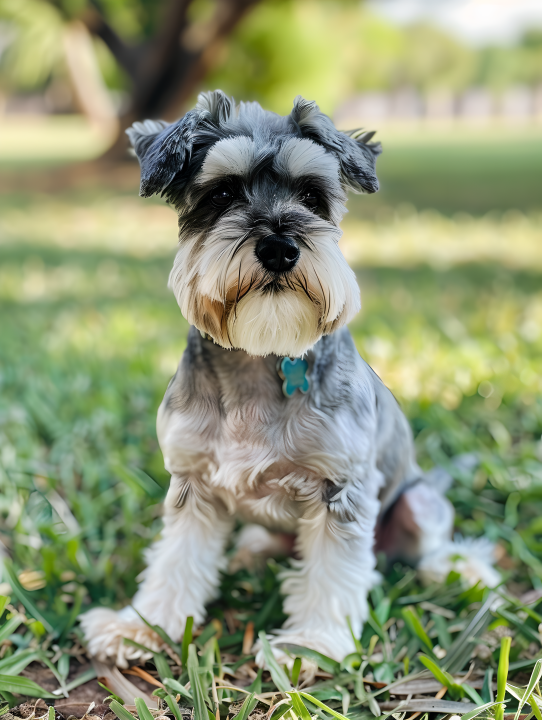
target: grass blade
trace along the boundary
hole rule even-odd
[[[164,655],[160,653],[153,653],[153,659],[156,668],[163,683],[166,678],[171,678],[173,677],[171,669]]]
[[[271,674],[272,679],[278,689],[284,693],[288,692],[291,688],[290,682],[283,669],[279,665],[274,655],[264,630],[259,631],[259,637],[261,642],[266,664]]]
[[[58,633],[55,630],[40,612],[20,583],[9,561],[5,559],[4,564],[4,570],[7,575],[7,579],[12,588],[14,593],[18,599],[33,618],[41,622],[48,632],[56,637]]]
[[[9,675],[2,674],[0,677],[0,691],[5,691],[11,693],[15,693],[37,698],[46,698],[53,699],[58,697],[47,691],[30,679],[25,677],[13,677]]]
[[[468,660],[471,654],[472,647],[476,643],[479,636],[486,628],[493,618],[491,609],[496,597],[495,593],[490,593],[483,605],[476,613],[465,629],[455,639],[450,647],[444,660],[440,665],[443,669],[452,674],[460,671]]]
[[[262,668],[260,668],[255,679],[254,680],[247,689],[251,692],[253,692],[258,695],[262,692],[262,676],[263,672]]]
[[[0,673],[8,675],[17,675],[28,666],[27,665],[36,660],[39,656],[39,651],[27,649],[19,652],[9,657],[0,660]]]
[[[233,720],[247,720],[248,717],[257,704],[258,701],[256,697],[254,692],[247,696],[240,709],[239,713],[235,716]]]
[[[186,620],[181,649],[181,656],[182,666],[185,670],[188,658],[189,646],[192,642],[193,617],[189,616]]]
[[[154,719],[142,698],[135,698],[135,704],[138,715],[140,720],[154,720]]]
[[[349,720],[345,716],[329,707],[319,700],[310,694],[303,691],[299,691],[299,695],[303,697],[316,706],[321,709],[330,714],[339,720]]]
[[[82,673],[66,685],[64,689],[68,692],[78,687],[95,678],[97,675],[95,668],[91,668],[86,671]],[[60,691],[55,691],[55,696],[58,692]]]
[[[471,720],[490,708],[498,705],[497,710],[502,707],[503,709],[503,705],[497,702],[491,702],[480,706],[473,710],[461,716],[461,720]]]
[[[199,672],[199,666],[195,644],[189,644],[188,651],[187,665],[188,675],[190,680],[194,706],[194,714],[195,720],[208,720],[208,713],[203,689]]]
[[[285,645],[284,648],[294,656],[304,658],[317,664],[319,668],[334,675],[339,673],[340,667],[340,663],[323,654],[311,649],[296,645]]]
[[[542,714],[540,709],[534,697],[532,695],[528,700],[532,710],[532,714],[536,717],[537,720],[542,720]]]
[[[484,700],[472,686],[467,683],[462,683],[460,686],[464,692],[472,701],[478,705],[484,704]]]
[[[108,693],[108,698],[105,699],[112,698],[110,699],[114,700],[120,704],[120,705],[124,705],[124,701],[121,697],[116,694],[109,688],[104,684],[98,680],[97,681],[98,685],[105,691]]]
[[[192,693],[188,690],[178,681],[172,678],[165,678],[163,682],[166,686],[168,688],[172,690],[176,693],[189,700],[193,703],[193,698]]]
[[[299,657],[297,657],[294,662],[291,674],[291,681],[293,686],[296,687],[298,683],[302,664],[302,659]]]
[[[486,671],[484,678],[482,690],[481,695],[484,703],[493,702],[494,698],[492,687],[493,675],[494,671],[492,667],[489,667]]]
[[[527,687],[522,699],[520,701],[518,707],[514,720],[518,720],[522,709],[524,705],[530,698],[542,675],[542,658],[536,662]]]
[[[429,650],[433,654],[433,646],[431,641],[422,625],[415,609],[411,606],[403,609],[402,614],[405,623],[413,635],[417,637]]]
[[[169,694],[165,696],[165,700],[171,712],[176,720],[183,720],[183,718],[176,700],[172,695]]]
[[[109,707],[120,720],[134,720],[134,716],[127,710],[116,700],[112,700]]]
[[[292,700],[292,704],[294,712],[303,720],[312,720],[311,716],[304,703],[299,693],[291,690],[288,694]]]
[[[450,690],[451,693],[454,698],[462,697],[464,693],[464,689],[463,686],[459,685],[450,674],[443,670],[430,658],[420,654],[420,661],[433,675],[437,681]]]
[[[538,633],[530,627],[522,620],[512,613],[498,607],[496,613],[506,620],[512,625],[529,640],[538,644],[540,640]]]
[[[166,644],[173,649],[176,653],[180,653],[180,648],[178,644],[174,642],[168,634],[158,625],[154,625],[149,622],[132,606],[129,606],[135,611],[142,621],[160,637],[163,641]]]
[[[499,704],[495,712],[495,720],[503,720],[504,716],[504,706],[502,705],[505,696],[509,664],[509,655],[511,644],[511,640],[510,636],[506,636],[501,639],[501,645],[497,675],[497,696],[496,700]]]
[[[17,614],[5,622],[0,630],[0,644],[16,631],[18,627],[22,624],[24,616]]]

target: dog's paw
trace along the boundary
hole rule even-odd
[[[130,662],[139,659],[146,660],[152,657],[151,653],[124,642],[124,638],[134,641],[154,652],[160,651],[164,645],[162,639],[142,621],[132,608],[126,608],[119,612],[104,608],[96,608],[80,616],[80,623],[83,630],[89,654],[103,662],[115,663],[118,667],[127,668]]]
[[[427,583],[434,582],[444,582],[451,570],[455,571],[470,585],[474,585],[478,582],[489,588],[495,587],[501,583],[501,576],[493,566],[495,559],[495,545],[485,538],[476,539],[456,537],[454,541],[450,541],[437,550],[422,558],[418,565],[418,571],[422,580]]]

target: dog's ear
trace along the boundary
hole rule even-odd
[[[361,133],[360,131],[344,132],[338,131],[329,117],[321,112],[317,104],[297,96],[290,116],[291,120],[302,136],[313,140],[335,154],[339,162],[342,179],[345,185],[357,192],[374,193],[380,188],[376,174],[376,159],[382,150],[380,143],[376,142],[369,142],[373,136],[374,132]]]
[[[217,127],[228,122],[236,116],[236,106],[235,101],[232,97],[228,97],[223,91],[219,90],[199,93],[197,102],[196,109],[205,114],[207,119]]]
[[[147,120],[143,122],[137,122],[126,131],[140,164],[141,170],[141,176],[140,195],[145,198],[157,193],[164,193],[176,175],[180,174],[190,158],[194,139],[194,132],[200,120],[201,112],[192,110],[175,123],[169,124],[163,121],[157,121]]]
[[[163,121],[149,120],[135,123],[126,131],[141,166],[141,177],[140,196],[147,197],[158,193],[167,194],[167,189],[175,177],[179,176],[190,160],[198,128],[216,129],[235,115],[235,102],[221,91],[216,91],[200,94],[195,108],[175,123],[169,124]]]

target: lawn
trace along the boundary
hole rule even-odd
[[[359,349],[397,396],[411,422],[422,467],[442,466],[456,480],[449,494],[457,509],[457,530],[467,537],[485,535],[496,543],[504,582],[496,597],[480,587],[470,589],[454,574],[444,586],[423,587],[411,568],[381,565],[384,582],[371,593],[371,614],[355,653],[341,665],[316,657],[322,671],[305,698],[296,694],[271,713],[274,720],[285,710],[302,719],[323,714],[318,702],[353,720],[387,713],[403,700],[402,712],[456,714],[491,700],[502,643],[501,686],[509,637],[510,683],[525,686],[541,654],[539,625],[542,621],[542,303],[539,192],[542,170],[533,148],[541,149],[542,132],[528,129],[517,142],[510,131],[392,134],[382,161],[382,196],[355,199],[345,226],[344,251],[357,269],[364,309],[350,326]],[[183,349],[188,328],[165,284],[175,248],[175,216],[166,206],[137,198],[137,188],[116,190],[104,183],[50,194],[24,191],[24,172],[11,149],[17,179],[0,200],[0,537],[8,561],[0,593],[12,597],[0,617],[0,693],[10,706],[18,703],[17,695],[44,695],[43,690],[15,683],[27,675],[49,690],[74,687],[70,700],[56,700],[57,711],[81,717],[91,701],[101,702],[108,693],[93,682],[74,686],[94,673],[80,645],[76,616],[90,605],[123,606],[133,594],[142,563],[142,551],[160,531],[160,503],[168,484],[154,430],[156,410]],[[288,677],[280,667],[257,675],[250,656],[242,655],[251,634],[276,627],[283,619],[277,574],[289,559],[279,558],[257,569],[224,573],[220,598],[210,605],[206,629],[143,666],[124,699],[130,707],[135,695],[150,694],[159,682],[158,696],[169,694],[173,715],[193,706],[198,720],[218,710],[221,716],[267,712],[273,696],[297,686],[299,662]],[[239,711],[242,691],[212,689],[213,677],[257,694]],[[517,711],[523,692],[509,688],[506,713]],[[122,696],[118,679],[110,677],[109,689]],[[128,719],[114,702],[111,709],[122,720]],[[529,697],[540,720],[536,694]],[[150,720],[140,706],[139,720]]]

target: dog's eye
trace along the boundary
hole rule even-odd
[[[210,198],[211,202],[214,206],[218,208],[223,209],[229,206],[233,200],[233,193],[229,187],[225,185],[220,185],[211,191]]]
[[[311,188],[304,193],[301,199],[302,203],[309,209],[316,209],[319,204],[319,198],[318,193],[315,189]]]

